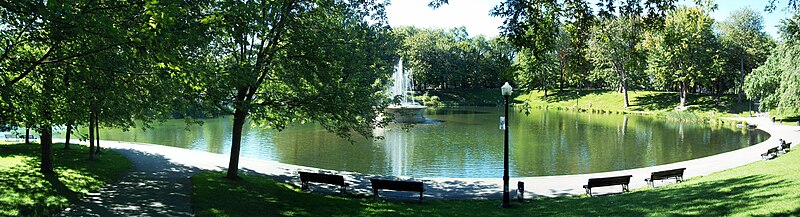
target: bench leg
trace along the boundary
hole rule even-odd
[[[342,185],[340,189],[341,193],[341,194],[345,194],[346,190],[346,186],[344,185]]]
[[[590,197],[592,197],[591,190],[591,188],[585,188],[586,190],[586,194]]]
[[[308,183],[307,181],[301,181],[301,190],[309,190]]]
[[[623,188],[623,192],[628,192],[629,191],[628,186],[627,184],[623,184],[622,186]]]
[[[423,192],[420,192],[420,201],[424,200],[423,199]]]
[[[376,189],[373,189],[373,191],[374,199],[378,199],[379,197],[378,192],[380,192]]]

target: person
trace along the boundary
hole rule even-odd
[[[772,122],[775,123],[776,118],[773,116],[772,118]]]

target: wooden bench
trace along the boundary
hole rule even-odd
[[[13,138],[13,141],[17,141],[18,139],[19,138],[15,135],[11,134],[4,134],[5,141],[10,142],[11,142]]]
[[[374,197],[377,199],[379,196],[379,189],[383,189],[399,191],[411,191],[420,193],[419,199],[422,200],[423,198],[424,187],[422,182],[412,181],[400,181],[390,180],[374,179],[370,179],[372,186]]]
[[[676,169],[661,171],[651,173],[651,177],[644,180],[652,187],[654,187],[654,183],[652,183],[656,180],[664,180],[673,178],[676,179],[676,182],[682,182],[683,180],[683,174],[686,168],[678,168],[680,169]]]
[[[583,186],[586,190],[588,196],[592,197],[591,188],[596,187],[612,186],[617,185],[622,185],[622,191],[625,192],[629,191],[628,186],[630,181],[631,175],[627,175],[625,176],[610,177],[602,178],[592,178],[588,180],[588,184]]]
[[[773,147],[775,148],[771,148],[765,153],[761,154],[762,159],[764,160],[768,160],[772,159],[776,157],[778,153],[778,147]]]
[[[780,154],[784,154],[789,152],[791,147],[791,143],[783,143],[783,144],[779,146],[779,148],[778,153]]]
[[[347,185],[344,181],[343,176],[339,175],[325,174],[317,173],[303,172],[299,172],[300,176],[301,184],[301,190],[309,190],[308,184],[309,182],[326,183],[326,184],[339,185],[341,193],[345,193]]]

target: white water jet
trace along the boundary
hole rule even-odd
[[[400,103],[391,105],[387,107],[386,112],[391,114],[395,122],[404,123],[418,123],[425,122],[424,113],[426,106],[421,105],[414,100],[413,83],[412,70],[404,70],[402,58],[396,67],[393,76],[393,84],[390,89],[393,97],[400,96]]]

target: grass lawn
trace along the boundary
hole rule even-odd
[[[263,176],[243,176],[244,180],[239,182],[229,181],[221,178],[224,174],[216,172],[201,173],[192,177],[193,186],[192,205],[196,215],[201,216],[800,216],[800,151],[796,150],[771,161],[763,161],[697,178],[690,179],[685,182],[652,189],[644,189],[620,195],[593,197],[567,197],[530,200],[521,203],[513,202],[514,207],[509,209],[499,209],[500,200],[435,200],[400,202],[386,202],[350,197],[301,192],[297,187],[277,182]]]
[[[28,145],[22,144],[0,144],[0,216],[50,216],[61,211],[71,203],[87,193],[94,191],[120,177],[131,168],[131,162],[121,155],[111,151],[104,152],[93,161],[88,161],[88,147],[73,144],[69,150],[64,150],[61,143],[53,145],[53,157],[56,176],[46,176],[38,172],[40,161],[40,147],[38,143]]]

